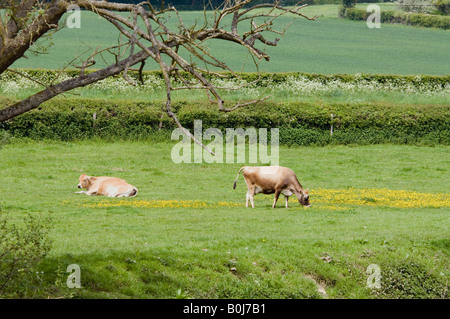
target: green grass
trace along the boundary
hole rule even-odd
[[[315,283],[325,286],[326,298],[441,298],[446,296],[449,271],[448,208],[403,208],[347,204],[341,209],[321,205],[318,196],[311,198],[312,208],[306,210],[293,201],[289,209],[283,208],[282,198],[275,210],[271,209],[272,196],[257,195],[255,199],[256,208],[234,207],[195,208],[191,207],[167,208],[143,208],[136,205],[111,207],[120,200],[74,194],[80,173],[95,175],[111,175],[123,178],[139,188],[138,197],[124,201],[177,200],[199,200],[214,203],[222,202],[244,203],[246,188],[241,175],[235,191],[231,187],[241,164],[173,164],[170,154],[172,143],[157,140],[145,142],[118,141],[113,143],[99,141],[59,142],[13,141],[0,150],[2,181],[0,187],[2,211],[8,213],[13,220],[20,220],[25,213],[50,213],[54,220],[52,251],[39,269],[43,272],[35,297],[175,298],[180,297],[209,298],[322,298]],[[424,147],[378,145],[370,146],[280,148],[280,165],[291,167],[296,172],[302,184],[313,192],[322,189],[370,188],[374,189],[407,190],[427,194],[446,193],[450,185],[448,178],[448,146]],[[379,264],[383,276],[381,290],[372,290],[366,287],[368,264]],[[81,268],[81,289],[68,289],[65,285],[68,274],[64,272],[69,264],[78,264]],[[413,281],[411,276],[421,278],[420,282]]]
[[[148,141],[125,141],[107,142],[99,140],[67,142],[18,140],[13,137],[0,141],[0,170],[2,174],[0,213],[8,215],[12,222],[19,224],[27,213],[52,215],[54,224],[51,234],[53,245],[48,257],[42,263],[25,297],[104,298],[448,298],[449,261],[450,245],[448,234],[449,146],[426,147],[394,145],[306,147],[280,147],[280,165],[291,167],[297,174],[302,185],[310,189],[312,207],[307,210],[294,201],[285,209],[282,197],[276,210],[271,209],[272,196],[256,195],[254,209],[244,208],[246,188],[241,175],[234,191],[232,185],[241,163],[223,164],[173,164],[170,153],[173,143],[158,137]],[[263,71],[295,71],[325,73],[447,74],[449,68],[448,51],[449,31],[383,24],[381,29],[368,29],[364,23],[337,19],[337,5],[305,7],[304,13],[320,16],[315,23],[298,18],[276,48],[270,48],[272,62],[260,64]],[[55,42],[48,55],[36,56],[30,54],[13,67],[56,69],[62,67],[88,47],[116,45],[115,30],[94,15],[83,12],[81,30],[63,30],[55,34],[51,41]],[[109,175],[123,178],[140,189],[138,196],[132,199],[112,199],[74,194],[81,173],[93,175]],[[446,97],[402,97],[400,93],[383,96],[362,92],[355,94],[333,91],[334,96],[311,96],[311,100],[342,101],[355,100],[421,104],[446,103]],[[157,94],[116,94],[112,91],[83,91],[82,96],[106,99],[163,99]],[[215,42],[213,49],[238,71],[248,58],[242,51],[228,60],[229,48]],[[68,264],[78,264],[81,268],[81,289],[69,289],[66,285]],[[382,289],[368,289],[366,269],[370,264],[380,265]],[[399,190],[407,190],[406,196],[419,196],[420,207],[400,208],[394,205]],[[337,195],[359,193],[358,201],[353,198],[327,203],[324,198],[335,191]],[[199,16],[199,12],[186,12],[182,14],[187,24]],[[179,98],[188,102],[198,101],[198,95],[182,94]],[[444,204],[431,209],[437,197],[444,198]],[[31,92],[18,91],[11,97],[22,97]],[[371,195],[376,192],[387,195],[389,200]],[[170,203],[186,203],[185,207],[170,207]],[[282,95],[274,98],[289,100],[294,98]],[[326,296],[318,291],[318,285],[324,287]],[[230,94],[229,99],[241,99],[241,92],[237,97]],[[290,22],[287,16],[281,23]]]
[[[259,63],[261,71],[282,72],[294,71],[329,74],[344,73],[416,74],[439,75],[447,74],[450,64],[448,57],[450,35],[449,31],[413,27],[401,25],[383,24],[380,29],[369,29],[364,22],[337,19],[337,5],[309,6],[302,11],[311,16],[318,15],[318,21],[311,21],[301,18],[296,19],[277,46],[266,48],[272,61]],[[12,66],[18,68],[36,68],[57,69],[65,66],[76,57],[88,49],[94,50],[97,46],[104,47],[117,44],[117,31],[110,25],[92,13],[82,12],[81,29],[64,29],[53,36],[47,43],[54,43],[47,54],[36,56],[29,52],[27,58],[18,61]],[[246,51],[232,44],[219,41],[211,41],[212,52],[225,61],[234,71],[254,71],[251,60]],[[202,17],[202,12],[182,12],[183,20],[187,26]],[[286,26],[292,21],[292,17],[284,16],[280,20],[280,26]],[[95,67],[98,68],[105,65],[100,56]],[[148,62],[147,69],[156,69],[156,65]],[[175,16],[169,21],[176,21]]]

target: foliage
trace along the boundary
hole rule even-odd
[[[432,0],[397,0],[397,4],[400,9],[406,12],[421,13],[427,14],[432,13],[433,9],[432,8]]]
[[[355,6],[357,2],[357,0],[342,0],[342,5],[346,8],[351,8]]]
[[[445,15],[449,15],[450,13],[450,0],[435,0],[433,3],[437,13],[440,14]]]
[[[227,95],[225,100],[251,98],[258,98],[269,95],[276,101],[304,100],[309,97],[313,100],[319,98],[326,101],[335,102],[373,101],[402,103],[433,104],[445,103],[450,87],[450,76],[427,76],[423,75],[409,76],[366,74],[338,74],[332,75],[290,72],[286,73],[253,73],[240,73],[238,80],[229,73],[222,73],[222,77],[208,77],[209,81],[219,88],[220,92]],[[87,86],[74,92],[81,97],[94,98],[108,96],[110,100],[123,99],[163,101],[166,96],[163,89],[164,83],[161,72],[150,71],[144,73],[142,77],[143,83],[141,84],[137,74],[130,72],[129,76],[140,85],[133,86],[120,77],[112,77]],[[41,85],[28,79],[33,78],[42,83],[50,83],[56,80],[68,79],[78,75],[78,71],[70,70],[60,73],[48,70],[20,70],[21,76],[16,73],[6,72],[0,76],[0,91],[6,96],[10,96],[21,99],[42,89]],[[185,101],[203,99],[205,93],[197,89],[196,91],[179,91],[177,98]],[[378,94],[386,97],[380,100],[373,99]],[[173,81],[172,86],[178,88],[181,83]],[[421,98],[416,102],[411,102],[413,97]],[[183,74],[184,78],[189,78],[188,74]],[[240,86],[239,90],[232,89]],[[392,96],[393,100],[386,98]]]
[[[313,21],[318,17],[309,17],[299,12],[302,7],[297,5],[285,9],[279,2],[262,4],[271,11],[260,11],[261,6],[252,4],[244,10],[243,5],[252,3],[252,0],[225,1],[219,8],[214,10],[211,19],[204,15],[204,24],[185,25],[174,6],[155,8],[148,3],[128,4],[100,1],[75,1],[71,3],[97,14],[116,27],[120,35],[128,39],[129,50],[126,59],[122,52],[122,45],[113,45],[101,51],[98,46],[87,60],[83,61],[79,77],[48,86],[39,93],[0,110],[0,122],[5,121],[39,107],[43,103],[63,93],[121,74],[126,81],[134,85],[127,75],[132,66],[140,64],[142,70],[147,59],[152,60],[158,64],[165,80],[165,88],[167,95],[164,110],[180,129],[184,129],[171,108],[172,92],[171,79],[178,79],[183,89],[191,89],[200,86],[206,90],[210,101],[214,99],[221,111],[230,111],[238,107],[225,108],[221,97],[216,88],[204,77],[203,73],[209,74],[211,68],[228,71],[233,71],[224,61],[209,52],[209,40],[212,39],[237,44],[249,53],[257,69],[257,60],[269,61],[270,57],[264,50],[255,47],[256,43],[268,46],[276,46],[279,38],[269,41],[262,36],[267,33],[284,34],[285,28],[279,29],[274,25],[273,21],[287,13]],[[6,22],[0,19],[0,38],[0,74],[22,57],[24,52],[28,51],[33,42],[42,37],[51,29],[58,29],[58,24],[62,17],[70,8],[71,2],[52,2],[47,6],[40,8],[41,3],[37,1],[20,1],[17,12],[5,15]],[[116,61],[107,67],[88,74],[83,73],[85,69],[93,66],[106,50],[115,57]],[[36,8],[40,9],[28,28],[16,19]],[[180,18],[176,31],[170,30],[167,21],[172,13]],[[193,80],[188,83],[175,69],[182,70],[190,75]],[[120,16],[116,11],[133,13],[135,18]],[[240,35],[238,30],[249,22],[250,29]],[[225,22],[229,17],[233,17],[230,30]],[[139,19],[145,22],[146,29],[137,23]],[[150,21],[156,25],[156,30],[149,26]],[[247,105],[255,103],[259,100],[247,101]],[[135,46],[143,50],[134,52]],[[167,61],[163,56],[171,60],[170,67]],[[160,15],[164,15],[167,19],[160,19]],[[195,57],[195,62],[187,62]],[[197,67],[203,63],[206,67]],[[148,48],[150,42],[153,49]]]
[[[38,265],[48,253],[51,246],[51,242],[48,236],[52,223],[50,216],[43,217],[30,214],[24,219],[23,226],[19,226],[10,219],[0,206],[0,297],[14,298],[23,297],[32,293],[33,289],[39,282],[40,275],[36,271]]]
[[[399,23],[421,27],[445,29],[446,30],[450,28],[450,16],[434,15],[415,13],[395,11],[381,11],[381,23]],[[370,14],[365,10],[357,8],[347,8],[342,16],[350,20],[366,20]]]
[[[323,100],[328,96],[343,94],[353,97],[357,91],[362,93],[378,91],[382,94],[389,92],[399,92],[402,96],[418,94],[429,97],[446,95],[449,87],[449,76],[404,76],[382,75],[330,75],[295,73],[261,73],[259,82],[247,85],[259,79],[256,73],[242,73],[240,83],[224,74],[225,78],[209,78],[216,86],[226,88],[246,84],[235,96],[229,91],[230,98],[239,99],[244,96],[255,98],[272,93],[277,99],[265,101],[253,107],[247,107],[231,113],[220,112],[206,102],[198,102],[202,97],[186,99],[186,94],[177,99],[174,108],[183,126],[192,129],[194,119],[201,119],[205,128],[212,127],[223,129],[230,127],[279,127],[281,143],[289,145],[315,145],[360,143],[360,144],[389,142],[404,143],[449,144],[448,118],[449,108],[447,104],[412,105],[408,104],[352,101],[344,102],[335,102]],[[162,116],[161,101],[154,97],[161,91],[163,79],[160,72],[145,72],[144,76],[145,86],[130,86],[120,77],[107,79],[83,89],[103,92],[101,96],[122,92],[124,97],[107,100],[100,98],[58,98],[43,105],[37,110],[0,125],[6,140],[12,136],[39,139],[49,139],[72,140],[99,137],[109,139],[145,139],[151,136],[167,136],[174,127],[169,118]],[[12,73],[4,73],[0,89],[7,93],[33,88],[36,83]],[[28,70],[24,73],[45,83],[51,82],[57,75],[56,71]],[[64,78],[76,76],[78,71],[68,71],[57,76]],[[297,102],[309,96],[323,98],[322,100],[307,102]],[[134,97],[143,94],[151,96],[153,100],[134,100]],[[13,102],[10,98],[0,99],[0,105],[7,105]],[[330,137],[330,131],[332,124],[334,131]],[[134,78],[138,75],[130,73]]]
[[[431,14],[448,15],[450,12],[450,0],[398,0],[396,3],[400,9],[406,12],[419,13]]]
[[[255,84],[258,86],[265,86],[273,84],[281,84],[293,79],[302,79],[319,82],[327,85],[338,81],[344,83],[351,83],[356,84],[360,82],[366,83],[385,84],[392,86],[398,87],[405,84],[410,84],[416,87],[445,87],[450,81],[450,75],[439,76],[423,75],[405,75],[373,74],[326,74],[295,72],[260,72],[262,73],[248,72],[242,73],[236,72],[243,81],[248,82],[261,81]],[[16,73],[6,72],[0,75],[0,89],[7,94],[9,90],[14,91],[14,88],[23,90],[29,87],[41,87],[38,83],[29,79],[32,78],[39,82],[48,84],[57,81],[65,80],[79,76],[80,71],[75,69],[68,69],[61,72],[56,70],[36,69],[20,69],[19,72],[27,77],[24,77]],[[143,74],[145,84],[152,87],[156,85],[158,90],[162,88],[163,76],[160,71],[145,71]],[[116,76],[103,81],[89,85],[88,87],[97,87],[102,88],[109,83],[121,90],[123,85],[130,87],[122,78]],[[220,77],[206,76],[209,80],[224,81],[232,79],[233,75],[228,72],[222,72]],[[130,71],[129,76],[139,83],[137,72]],[[180,72],[185,78],[190,79],[190,75],[184,72]],[[92,73],[88,69],[85,73]],[[231,86],[237,83],[230,83]],[[9,89],[8,85],[13,85]]]
[[[262,102],[257,105],[229,113],[219,112],[205,102],[192,103],[176,102],[174,106],[181,124],[192,131],[195,119],[203,120],[203,128],[216,127],[223,130],[229,127],[276,127],[280,128],[280,143],[290,145],[316,145],[357,143],[361,144],[390,142],[395,143],[450,144],[449,117],[450,107],[446,105],[430,105],[426,106],[344,103],[328,104],[324,103],[280,102]],[[1,124],[0,128],[7,131],[14,137],[30,137],[34,139],[57,139],[65,141],[97,137],[109,139],[145,139],[164,132],[167,136],[174,127],[168,118],[163,117],[160,103],[121,101],[110,102],[98,99],[72,99],[56,99],[48,103],[40,109],[21,116],[15,119]],[[330,128],[333,123],[334,133],[330,137]]]
[[[174,0],[169,3],[174,6],[179,10],[203,10],[206,3],[206,9],[216,8],[223,4],[224,0],[211,0],[207,2],[203,1],[193,0]],[[301,3],[304,4],[315,5],[330,4],[339,4],[343,0],[306,0]],[[281,0],[282,5],[287,6],[291,6],[295,5],[300,1],[294,0]],[[138,0],[118,0],[114,2],[125,3],[133,3],[135,4],[141,2]],[[251,4],[267,3],[267,0],[254,0]],[[365,0],[365,2],[383,2],[383,0]],[[151,3],[160,6],[161,0],[157,0]],[[169,4],[168,1],[164,3]]]
[[[0,150],[1,150],[3,146],[7,144],[10,138],[10,134],[8,132],[4,131],[0,131]]]
[[[448,299],[447,284],[442,281],[444,274],[435,274],[423,264],[412,261],[395,261],[383,267],[381,274],[381,290],[372,292],[380,298],[411,299]]]

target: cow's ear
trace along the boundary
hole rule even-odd
[[[309,194],[309,190],[307,188],[305,192],[307,194]]]

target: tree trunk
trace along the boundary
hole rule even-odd
[[[0,32],[0,74],[2,73],[17,60],[22,57],[32,44],[50,30],[56,28],[61,17],[66,12],[68,3],[57,0],[53,0],[44,13],[37,18],[30,24],[23,29],[19,22],[13,19],[1,25]],[[27,1],[23,6],[22,11],[28,13],[30,4],[34,1]],[[19,8],[19,10],[14,17],[18,20],[23,18],[22,13]]]

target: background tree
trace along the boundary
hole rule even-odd
[[[44,102],[62,93],[120,74],[132,85],[136,85],[127,74],[131,67],[140,63],[141,72],[146,60],[150,58],[157,62],[164,77],[167,96],[164,110],[180,129],[202,146],[189,132],[182,127],[171,107],[171,91],[183,89],[198,89],[205,90],[210,100],[215,103],[220,111],[227,112],[266,99],[263,98],[228,107],[218,93],[218,88],[212,84],[207,75],[216,74],[216,70],[225,70],[238,77],[227,65],[212,54],[208,45],[210,40],[219,40],[237,44],[248,49],[256,66],[259,60],[269,60],[269,55],[260,47],[269,46],[276,46],[279,38],[268,40],[267,35],[279,36],[284,34],[285,29],[276,29],[274,22],[279,17],[286,14],[313,20],[317,17],[309,18],[298,11],[306,5],[299,5],[289,8],[281,6],[279,2],[252,4],[253,0],[227,0],[211,12],[204,12],[203,21],[192,25],[185,25],[181,16],[175,7],[171,6],[154,7],[148,0],[137,4],[87,0],[7,0],[0,18],[0,74],[6,70],[17,60],[23,57],[26,52],[32,49],[38,39],[61,29],[64,25],[62,18],[72,4],[85,10],[93,12],[114,25],[121,36],[126,39],[120,45],[101,50],[97,49],[81,64],[79,76],[57,83],[45,86],[43,90],[21,101],[0,110],[0,122],[8,120],[36,108]],[[107,52],[115,56],[115,63],[94,72],[86,73],[86,69],[93,66],[97,57]],[[169,14],[177,16],[178,22],[176,27],[169,28],[167,21]],[[173,80],[181,81],[182,86],[173,87]],[[189,62],[193,56],[198,62]]]
[[[399,0],[397,1],[396,2],[398,7],[402,10],[406,12],[423,13],[432,13],[433,11],[433,0]]]
[[[347,8],[351,8],[356,6],[357,0],[342,0],[342,5]]]

